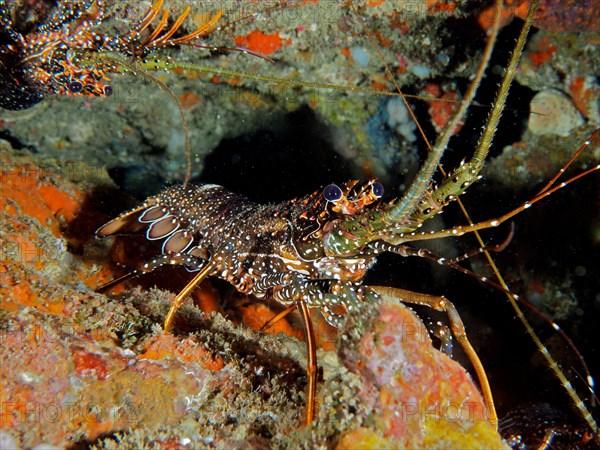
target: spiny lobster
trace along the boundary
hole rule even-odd
[[[483,366],[468,340],[461,320],[454,306],[446,298],[413,293],[397,288],[361,285],[361,280],[380,252],[390,252],[406,256],[419,252],[402,243],[430,238],[461,234],[498,225],[562,186],[551,188],[552,183],[533,200],[496,220],[429,233],[417,232],[423,223],[441,212],[447,204],[457,199],[478,178],[497,125],[536,7],[534,2],[520,36],[483,135],[473,157],[454,171],[438,186],[431,186],[431,180],[452,131],[463,116],[483,73],[481,69],[444,134],[439,138],[413,183],[401,198],[387,202],[380,201],[384,189],[376,180],[361,184],[350,182],[341,186],[329,185],[321,192],[275,205],[258,205],[217,185],[183,186],[169,188],[103,226],[96,232],[99,237],[144,232],[148,240],[163,241],[162,254],[139,269],[103,286],[103,291],[128,278],[151,271],[166,264],[180,265],[197,274],[175,298],[165,321],[165,332],[170,328],[175,312],[195,286],[208,276],[225,279],[241,292],[273,299],[288,307],[283,315],[298,307],[306,325],[308,359],[307,423],[314,419],[315,409],[317,360],[309,308],[320,308],[329,323],[339,326],[345,313],[360,303],[387,297],[398,298],[405,302],[426,305],[448,314],[453,332],[471,361],[479,378],[491,423],[498,424],[489,384]],[[595,434],[598,427],[584,407],[582,412]],[[488,58],[491,49],[485,50]],[[481,67],[487,64],[485,57]]]
[[[102,0],[80,0],[72,2],[60,2],[42,22],[34,24],[34,29],[19,29],[13,20],[14,10],[6,0],[0,0],[0,23],[3,29],[0,44],[0,74],[2,81],[0,88],[0,107],[11,110],[17,110],[29,108],[50,95],[64,95],[98,97],[106,97],[112,95],[112,88],[107,83],[109,73],[123,73],[131,69],[127,61],[141,61],[158,48],[188,44],[214,30],[221,16],[221,10],[191,33],[178,37],[174,37],[191,11],[190,5],[184,10],[170,28],[166,29],[169,17],[168,9],[163,9],[164,0],[157,0],[140,20],[127,32],[115,36],[98,32],[95,28],[106,18]],[[148,30],[162,10],[162,16],[152,31]]]

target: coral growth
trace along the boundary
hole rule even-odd
[[[380,434],[397,448],[505,448],[487,421],[487,415],[481,395],[473,386],[471,379],[465,371],[455,370],[455,361],[431,348],[428,333],[421,321],[408,309],[401,304],[387,303],[380,307],[367,328],[356,342],[346,343],[340,350],[346,365],[353,371],[359,374],[361,385],[357,393],[359,401],[370,406],[375,413],[372,417],[377,431],[358,435],[351,432],[342,438],[342,442],[350,436],[365,443]],[[347,330],[364,326],[350,321],[347,325]]]
[[[279,33],[267,34],[264,33],[259,30],[254,30],[246,36],[239,36],[234,39],[237,46],[245,48],[254,52],[266,55],[271,55],[286,45],[290,45],[291,39],[283,40],[279,35]]]

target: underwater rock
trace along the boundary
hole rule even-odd
[[[353,443],[350,448],[377,448],[390,445],[395,448],[506,448],[498,434],[487,420],[486,411],[481,395],[464,368],[432,346],[427,329],[412,311],[404,305],[386,300],[367,320],[349,321],[345,329],[353,338],[343,341],[340,352],[345,365],[359,375],[361,384],[357,394],[359,401],[370,406],[372,412],[368,419],[374,424],[371,430],[354,430],[343,435],[338,448],[343,448],[342,443]]]
[[[535,25],[540,28],[553,31],[568,32],[578,32],[582,30],[597,30],[600,25],[600,10],[594,4],[594,0],[541,0],[536,16]],[[530,2],[517,0],[516,2],[508,2],[516,10],[515,15],[524,20],[526,16],[526,8]],[[514,3],[520,3],[520,5],[514,5]]]

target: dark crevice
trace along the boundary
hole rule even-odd
[[[0,130],[0,139],[4,140],[10,143],[11,147],[16,150],[29,150],[35,153],[38,152],[36,148],[23,143],[21,140],[15,137],[9,132],[5,130]]]
[[[330,183],[344,181],[352,178],[352,163],[344,159],[334,150],[329,138],[327,128],[319,122],[313,111],[306,106],[289,114],[284,118],[282,127],[275,130],[262,130],[233,139],[226,139],[206,158],[201,176],[193,181],[198,182],[219,184],[234,192],[242,193],[255,201],[264,202],[278,202],[307,194]]]

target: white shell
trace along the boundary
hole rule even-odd
[[[568,136],[571,130],[582,125],[584,121],[581,115],[569,97],[564,94],[560,91],[553,89],[549,89],[537,93],[531,101],[528,127],[531,132],[537,135],[548,135],[552,134],[562,136]]]

